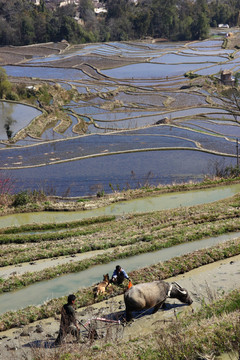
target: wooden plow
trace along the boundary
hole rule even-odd
[[[79,321],[79,324],[84,328],[81,332],[82,339],[83,338],[87,339],[91,342],[101,339],[116,340],[122,338],[124,325],[120,320],[106,319],[108,318],[98,317],[91,317],[93,318],[86,320],[88,321]]]

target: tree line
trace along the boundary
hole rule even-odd
[[[44,0],[40,0],[40,5],[35,5],[31,0],[0,0],[0,45],[25,45],[52,41],[57,42],[64,39],[71,43],[115,41],[139,39],[148,37],[159,38],[165,38],[174,41],[203,39],[207,37],[210,27],[215,27],[220,23],[227,23],[231,26],[238,26],[240,9],[240,0],[139,0],[135,2],[131,0],[102,0],[107,12],[99,15],[95,14],[93,0],[81,0],[77,6],[73,4],[53,9],[47,7]],[[81,22],[76,21],[76,14],[80,16]]]

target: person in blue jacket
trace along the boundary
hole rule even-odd
[[[112,283],[117,284],[119,285],[123,283],[124,279],[125,279],[129,280],[129,276],[128,275],[123,268],[119,265],[117,265],[113,273],[111,280]]]

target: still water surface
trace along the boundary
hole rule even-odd
[[[235,185],[225,186],[207,189],[184,192],[179,192],[159,195],[159,196],[137,199],[115,203],[108,206],[93,210],[79,211],[55,211],[47,212],[25,213],[9,215],[0,217],[0,228],[15,226],[18,226],[26,224],[41,223],[56,223],[80,220],[82,219],[107,215],[123,215],[133,213],[147,212],[171,209],[183,206],[192,206],[217,201],[234,195],[240,191],[240,184],[233,184]]]
[[[43,113],[34,107],[21,104],[7,102],[5,101],[0,101],[0,140],[6,140],[8,139],[6,131],[6,126],[9,126],[9,130],[12,132],[12,136],[14,135],[23,128],[27,126],[35,118]]]

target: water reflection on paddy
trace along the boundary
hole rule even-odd
[[[35,108],[35,107],[3,101],[0,101],[0,139],[3,140],[7,140],[6,127],[5,129],[6,122],[10,127],[10,129],[14,135],[16,133],[20,130],[25,127],[30,123],[32,119],[42,114],[42,112]]]
[[[208,49],[205,52],[201,47],[201,50],[186,48],[185,47],[183,51],[182,49],[179,53],[184,55],[185,54],[192,56],[202,56],[206,55],[207,56],[212,55],[214,56],[219,55],[226,57],[224,56],[229,56],[229,54],[231,54],[235,52],[235,48],[234,50],[230,49],[225,49],[217,48],[216,50]]]
[[[197,41],[190,44],[192,48],[193,47],[197,47],[201,48],[208,47],[220,47],[221,49],[222,43],[222,39],[218,40],[214,40],[208,39],[210,40],[206,40],[199,42],[197,42]]]
[[[16,159],[20,154],[22,157],[22,166],[32,166],[35,164],[42,164],[52,162],[50,158],[57,158],[63,160],[97,154],[106,152],[123,151],[134,149],[173,147],[195,147],[198,142],[202,148],[210,149],[231,154],[235,154],[235,142],[230,142],[224,137],[218,137],[209,135],[189,129],[166,125],[157,126],[141,129],[112,134],[112,133],[100,135],[96,134],[73,138],[66,141],[57,141],[44,144],[40,144],[33,149],[31,147],[6,149],[1,155],[0,167],[7,163],[10,167],[13,161],[8,158]]]
[[[155,115],[151,115],[145,116],[133,117],[130,119],[115,120],[111,119],[112,120],[108,122],[104,121],[101,121],[95,118],[94,119],[94,123],[95,121],[96,125],[104,129],[112,129],[119,130],[134,129],[137,127],[143,127],[151,125],[155,125],[157,121],[159,121],[162,117],[161,115],[157,114]]]
[[[15,188],[24,190],[53,188],[56,195],[63,195],[67,192],[72,196],[81,196],[89,194],[95,194],[100,189],[106,192],[111,192],[112,188],[121,190],[126,187],[135,188],[150,182],[152,185],[178,183],[189,181],[199,181],[203,179],[205,175],[214,171],[214,164],[218,161],[224,161],[226,166],[235,165],[237,159],[189,150],[180,150],[176,151],[166,150],[164,151],[145,151],[137,153],[130,153],[99,157],[64,163],[33,168],[10,170],[8,172],[12,179],[16,179]]]
[[[142,79],[144,78],[151,79],[169,76],[174,76],[181,75],[186,72],[196,70],[205,66],[201,64],[181,64],[181,66],[178,64],[174,65],[147,63],[139,63],[141,64],[127,65],[122,67],[106,70],[102,70],[101,73],[109,77],[120,79]],[[211,64],[210,61],[207,65]]]
[[[64,69],[64,71],[60,68],[37,67],[21,66],[3,66],[6,71],[8,76],[23,77],[32,77],[44,79],[67,79],[65,80],[72,79],[88,79],[90,78],[81,71],[82,70],[72,69]]]
[[[224,122],[219,123],[202,120],[197,120],[191,119],[190,122],[192,126],[193,124],[196,128],[198,127],[203,128],[209,131],[213,131],[216,133],[224,135],[236,139],[236,137],[240,136],[240,126],[237,125],[233,123],[229,125],[229,122],[222,123]],[[181,122],[182,125],[187,125],[188,127],[189,122]]]
[[[199,42],[164,43],[130,42],[78,45],[63,54],[52,55],[48,57],[31,61],[32,65],[38,65],[42,62],[46,66],[7,66],[7,71],[13,75],[57,80],[66,88],[77,87],[79,93],[91,95],[85,97],[85,101],[70,103],[65,109],[72,119],[72,123],[60,136],[52,127],[46,130],[41,140],[53,140],[68,137],[67,141],[55,142],[28,149],[16,150],[12,149],[2,154],[0,166],[16,166],[9,156],[22,156],[22,165],[27,166],[48,164],[56,161],[71,160],[75,158],[118,151],[149,148],[183,147],[194,148],[199,147],[235,155],[234,144],[226,139],[214,136],[215,132],[230,137],[239,136],[239,130],[237,126],[232,127],[217,123],[218,120],[230,118],[226,111],[217,108],[222,102],[212,97],[216,104],[216,109],[205,106],[209,94],[200,88],[192,88],[188,86],[191,81],[183,76],[188,71],[211,74],[217,71],[238,66],[239,59],[228,60],[228,55],[234,51],[221,49],[222,39]],[[47,166],[42,167],[42,173],[46,175],[46,183],[55,182],[59,193],[67,185],[76,191],[79,183],[79,192],[83,193],[82,183],[85,179],[84,191],[90,191],[91,187],[100,187],[103,180],[104,186],[111,181],[122,186],[129,180],[133,185],[137,177],[144,182],[144,176],[138,163],[149,161],[145,172],[154,173],[152,181],[185,181],[189,179],[201,179],[208,169],[208,161],[213,155],[208,154],[198,169],[193,165],[193,173],[190,164],[190,156],[193,162],[203,158],[203,154],[197,155],[193,150],[185,153],[162,151],[150,156],[144,153],[126,156],[123,162],[120,157],[110,156],[99,162],[105,169],[106,175],[98,174],[97,169],[89,170],[91,164],[95,164],[95,160],[91,159],[62,164],[61,169],[67,180],[59,175],[63,184],[57,179],[53,180],[50,172],[56,170]],[[110,58],[109,69],[101,71],[113,79],[102,78],[98,80],[76,69],[54,68],[53,60],[72,59],[75,65],[77,58],[86,64],[92,59],[106,67]],[[87,136],[80,137],[72,131],[77,122],[74,111],[89,124],[87,132],[97,134],[91,139]],[[168,116],[172,124],[187,126],[193,129],[213,133],[206,135],[188,129],[177,129],[172,126],[155,126],[156,122]],[[188,157],[189,153],[189,161],[185,176],[178,163],[176,166],[174,157],[179,159],[179,164]],[[31,170],[26,170],[25,180],[31,182],[33,178],[39,180]],[[148,126],[146,132],[137,131],[131,133],[122,131],[144,126]],[[103,138],[104,133],[108,133],[116,129],[120,130],[119,137],[116,133],[112,138]],[[119,64],[126,64],[127,59],[138,63],[120,67]],[[160,162],[163,157],[169,166],[169,170]],[[24,182],[23,170],[19,170],[20,178],[20,182]],[[114,161],[125,169],[116,170]],[[130,175],[135,173],[135,164],[138,173],[134,180]],[[26,142],[22,141],[18,145],[33,142],[27,137]],[[90,124],[91,117],[100,128]],[[206,121],[208,117],[217,121],[210,123]],[[234,159],[225,158],[227,162],[234,163]],[[82,169],[72,171],[71,167]],[[37,175],[41,172],[35,169]],[[216,157],[219,161],[224,158]]]
[[[227,55],[223,56],[216,56],[210,55],[198,56],[200,55],[193,56],[189,56],[187,53],[186,55],[182,54],[165,54],[160,57],[156,57],[153,59],[149,61],[152,62],[157,63],[176,64],[180,65],[185,64],[197,63],[199,64],[204,63],[208,64],[209,62],[212,63],[217,62],[215,63],[221,62],[228,59]]]
[[[123,121],[128,119],[129,118],[134,118],[144,116],[152,116],[154,111],[143,111],[137,110],[139,111],[135,111],[131,110],[133,111],[115,112],[112,111],[107,113],[101,114],[97,114],[97,116],[94,116],[94,120],[97,121],[117,121],[115,120]],[[162,112],[158,111],[159,114]]]
[[[125,127],[127,130],[129,125],[130,126],[132,121],[137,119],[137,123],[139,126],[143,125],[143,119],[145,115],[147,122],[145,119],[145,125],[149,124],[149,125],[153,124],[157,121],[166,117],[173,119],[171,120],[177,119],[183,117],[204,114],[208,114],[217,113],[218,117],[223,115],[227,112],[223,109],[221,113],[218,109],[208,108],[190,108],[185,110],[173,111],[169,112],[156,110],[151,111],[137,111],[113,112],[109,112],[102,114],[97,113],[92,113],[94,121],[103,123],[109,121],[113,122],[118,121],[121,127],[121,122],[126,121]],[[129,124],[127,122],[129,120]]]
[[[72,108],[74,109],[74,110],[77,114],[86,115],[98,115],[102,113],[105,114],[107,114],[108,110],[106,110],[96,106],[97,105],[93,105],[91,106],[81,106]]]
[[[234,63],[227,63],[229,62],[222,64],[218,65],[214,65],[206,68],[204,69],[200,69],[196,71],[195,72],[199,75],[211,75],[218,74],[220,71],[225,70],[233,70],[234,67],[234,71],[237,71],[239,69],[235,67],[237,65]]]

